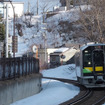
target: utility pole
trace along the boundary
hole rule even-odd
[[[6,41],[5,39],[6,46],[5,51],[6,49],[6,58],[8,58],[8,3],[6,6]]]
[[[46,33],[44,31],[43,35],[44,39],[44,43],[45,51],[45,62],[47,61],[46,57],[47,59],[47,51],[45,50],[47,50],[46,46],[47,48],[46,43]]]
[[[70,1],[72,0],[66,0],[67,11],[68,10],[70,9]]]
[[[16,46],[16,41],[14,41],[18,39],[17,38],[15,35],[15,8],[10,0],[9,1],[12,7],[13,11],[13,32],[12,43],[12,47],[13,57],[15,57],[15,52],[18,52],[15,50]]]
[[[38,7],[39,9],[38,4],[39,3],[38,0],[37,1],[37,16],[38,14]]]
[[[29,0],[28,1],[28,8],[27,13],[30,13],[30,4]]]
[[[44,44],[45,57],[45,62],[47,62],[47,37],[46,37],[47,25],[46,23],[43,23],[43,27],[42,28],[44,32],[43,32]]]

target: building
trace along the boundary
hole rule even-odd
[[[0,3],[0,14],[2,14],[5,20],[6,16],[6,8],[5,8],[8,3],[8,14],[9,18],[13,18],[14,16],[14,14],[12,6],[10,2],[2,2],[4,3]],[[20,17],[24,14],[24,3],[22,2],[12,2],[12,3],[14,7],[15,12],[15,16]]]
[[[52,53],[56,50],[58,49],[56,48],[49,48],[45,49],[43,48],[39,48],[38,51],[38,55],[40,62],[40,69],[45,69],[49,67],[50,59],[50,53]]]
[[[4,16],[3,15],[3,5],[4,4],[0,3],[0,15]]]
[[[66,5],[67,10],[68,10],[74,6],[83,5],[87,3],[89,1],[87,0],[60,0],[61,4],[61,7],[65,7]]]
[[[83,5],[87,3],[89,1],[87,0],[73,0],[73,4],[74,6]]]
[[[74,56],[77,50],[73,47],[69,48],[65,47],[61,48],[58,48],[57,50],[50,54],[50,67],[52,68],[53,67],[57,67],[64,64],[69,64],[74,63]]]

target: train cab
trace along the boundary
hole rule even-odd
[[[105,44],[89,44],[82,46],[76,55],[76,59],[77,59],[78,56],[78,64],[76,60],[76,71],[77,77],[77,78],[79,82],[80,83],[86,86],[87,87],[91,88],[94,87],[105,87]]]

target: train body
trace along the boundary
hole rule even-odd
[[[74,56],[76,52],[76,49],[73,48],[60,48],[52,53],[50,54],[50,66],[52,69],[53,67],[57,67],[61,65],[67,64],[67,62],[75,62],[73,61],[74,59],[72,59]],[[71,60],[70,59],[71,59]],[[69,60],[70,60],[70,61]]]
[[[105,44],[88,44],[86,45],[85,45],[81,47],[80,48],[75,55],[76,73],[78,82],[83,85],[89,88],[100,87],[105,87]]]

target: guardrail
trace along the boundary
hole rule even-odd
[[[14,78],[15,80],[15,78],[19,78],[20,76],[24,76],[29,75],[35,73],[39,73],[39,60],[35,58],[31,57],[20,57],[16,58],[0,58],[0,80],[6,80]]]

